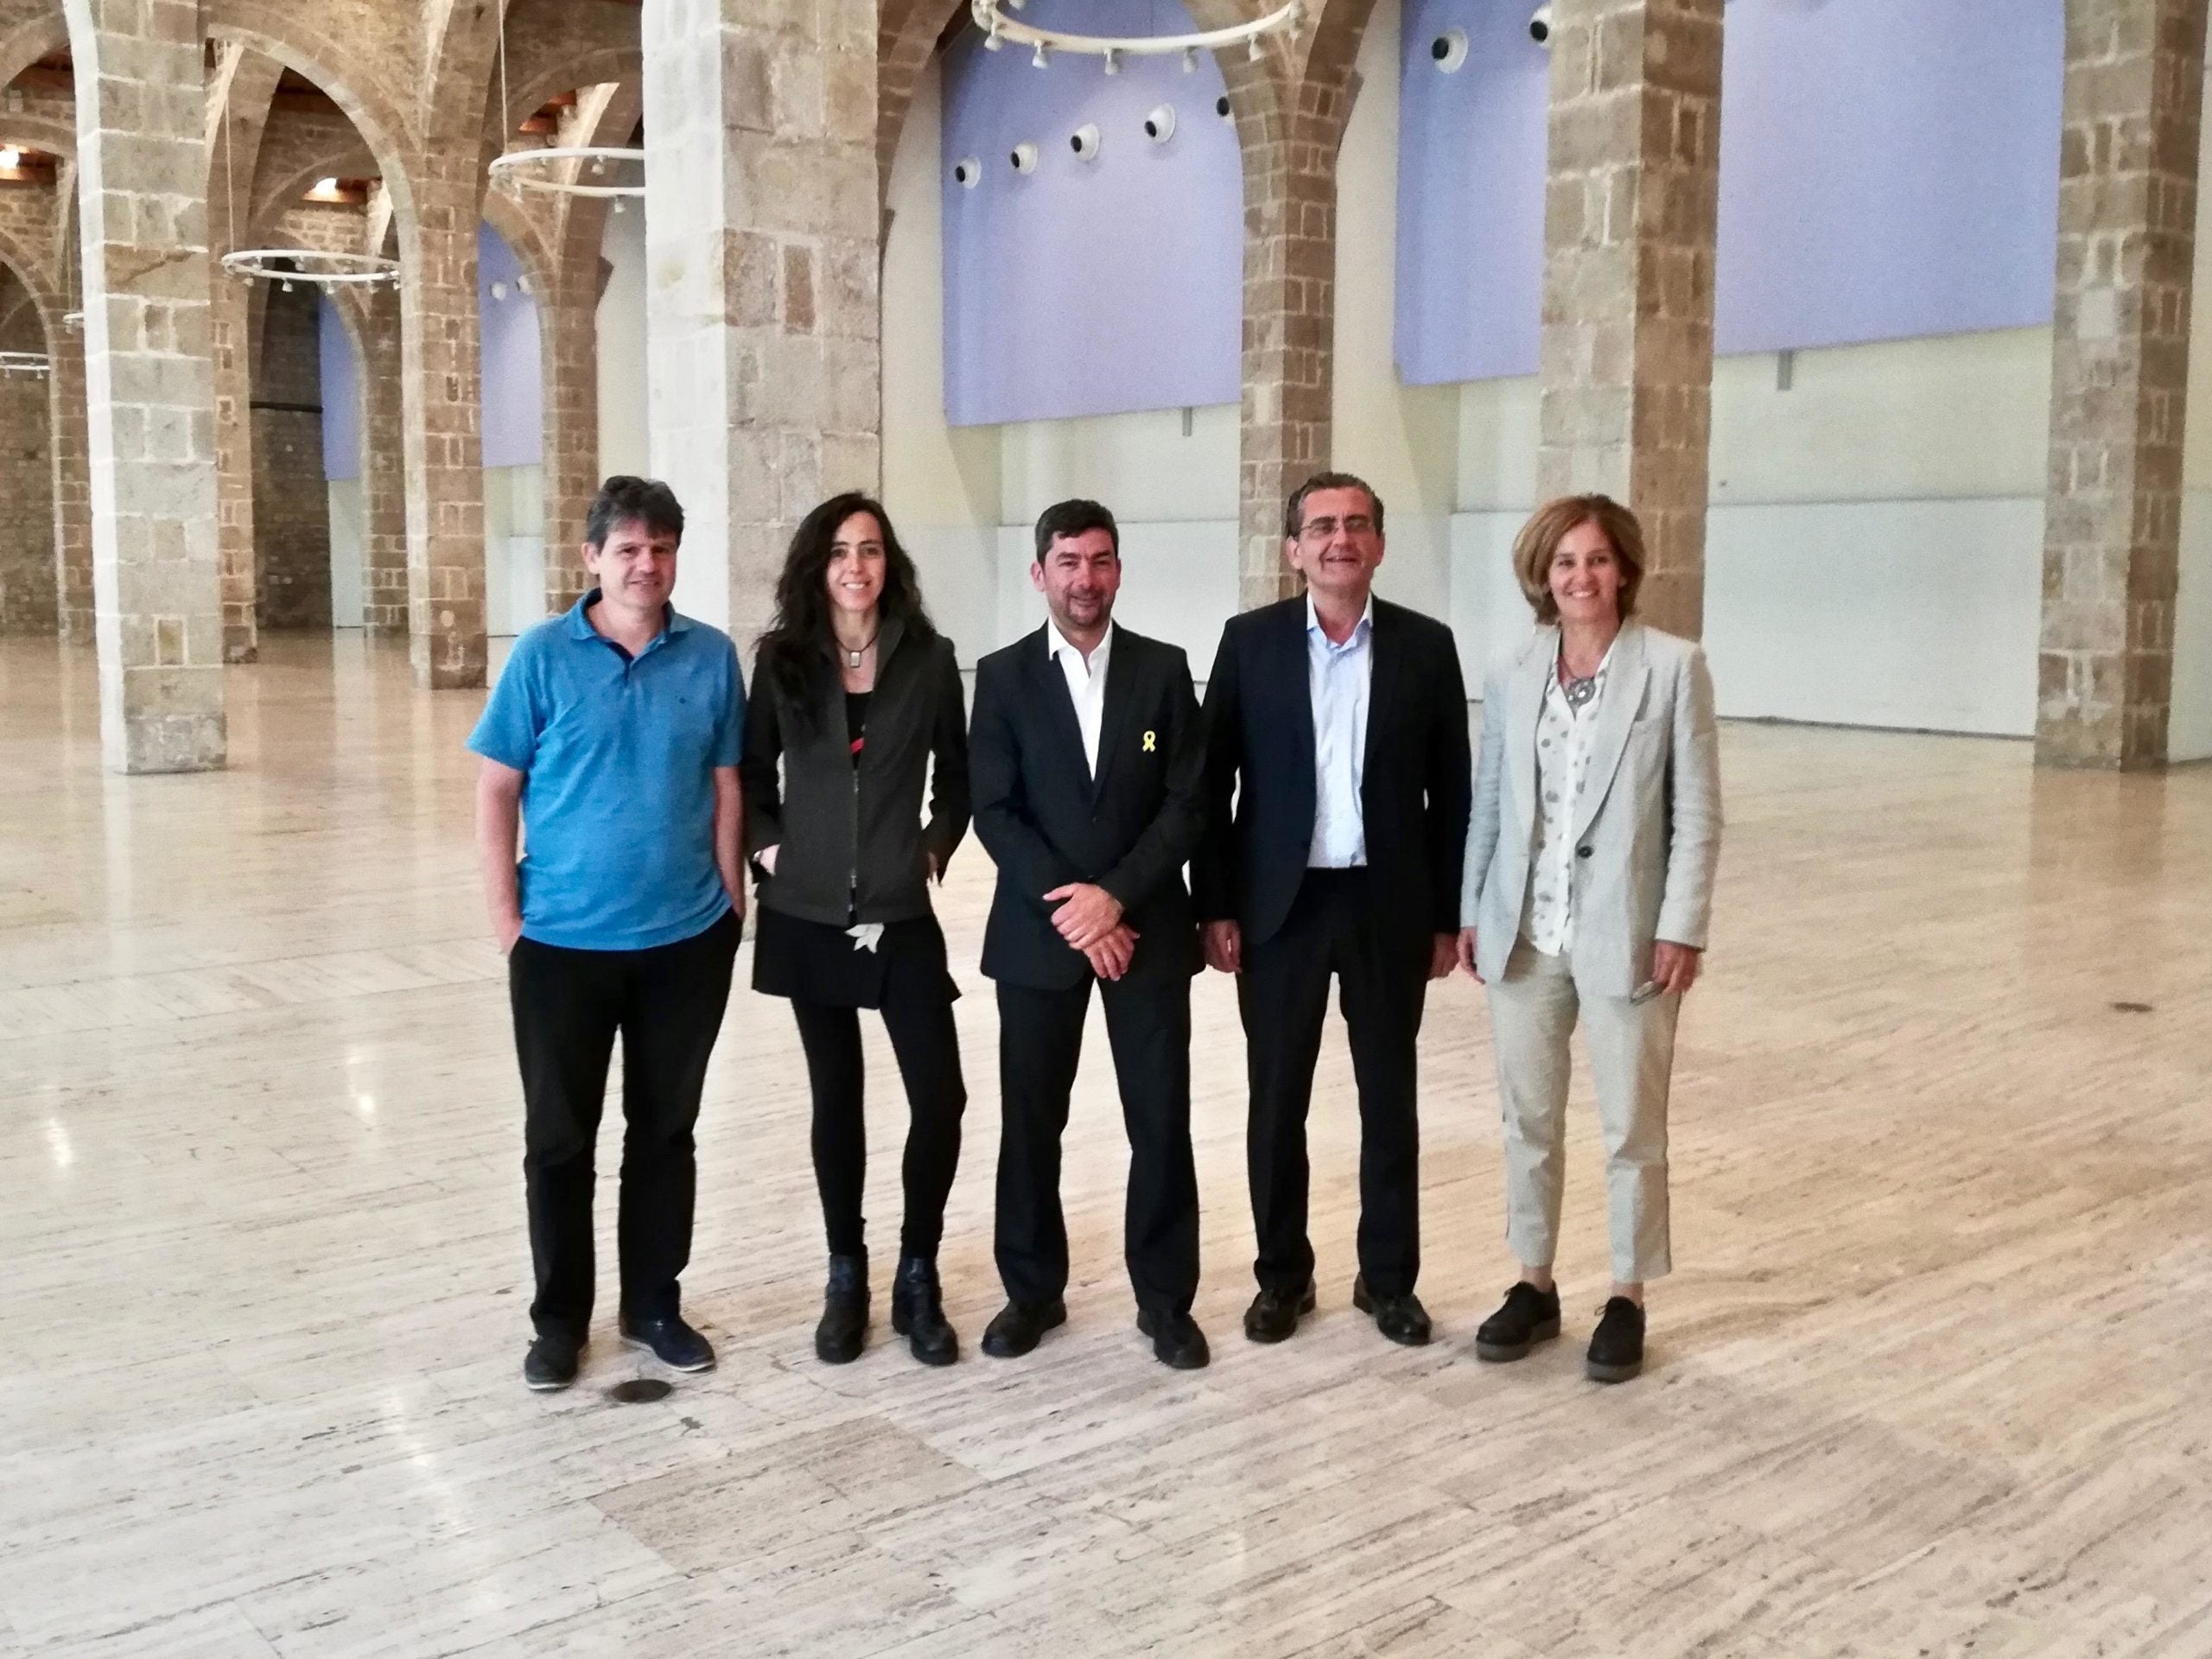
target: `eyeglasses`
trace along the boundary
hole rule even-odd
[[[1340,529],[1348,536],[1361,537],[1373,533],[1376,528],[1373,518],[1363,515],[1353,515],[1340,520],[1331,518],[1309,518],[1300,529],[1299,537],[1301,541],[1319,543],[1333,539]]]

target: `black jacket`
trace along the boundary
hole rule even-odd
[[[1124,921],[1140,935],[1128,976],[1189,976],[1200,964],[1198,935],[1182,869],[1198,842],[1204,749],[1200,717],[1184,652],[1116,626],[1109,657],[1095,786],[1086,766],[1080,728],[1064,671],[1051,658],[1046,628],[980,660],[971,745],[977,834],[998,866],[999,877],[985,936],[982,968],[987,977],[1037,988],[1069,988],[1090,976],[1090,964],[1056,931],[1044,893],[1075,881],[1099,884],[1124,906]]]
[[[756,659],[741,766],[750,852],[779,847],[775,873],[759,884],[761,905],[804,919],[835,925],[905,920],[930,912],[925,852],[935,855],[940,876],[967,828],[970,811],[963,692],[951,643],[939,636],[910,637],[896,620],[885,620],[879,632],[877,675],[857,765],[850,751],[842,679],[826,645],[803,710],[788,707]],[[919,821],[925,774],[933,757],[929,823]]]
[[[1317,791],[1314,727],[1309,684],[1306,600],[1300,596],[1233,617],[1224,630],[1207,694],[1206,833],[1192,867],[1199,912],[1205,919],[1236,919],[1249,944],[1264,943],[1282,926],[1305,876],[1315,823]],[[1401,927],[1409,949],[1434,934],[1459,931],[1459,898],[1471,792],[1466,701],[1456,649],[1449,626],[1424,614],[1378,600],[1374,602],[1371,683],[1361,793],[1368,869],[1380,912]]]

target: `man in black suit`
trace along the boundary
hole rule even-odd
[[[1465,686],[1450,629],[1431,617],[1372,598],[1373,575],[1384,554],[1383,503],[1356,476],[1325,472],[1307,480],[1287,504],[1286,556],[1306,580],[1306,594],[1236,616],[1226,626],[1207,691],[1206,835],[1193,866],[1208,963],[1236,976],[1248,1047],[1248,1165],[1257,1240],[1257,1294],[1244,1319],[1249,1338],[1282,1341],[1315,1305],[1306,1124],[1332,972],[1348,1028],[1361,1116],[1359,1268],[1352,1298],[1390,1340],[1415,1346],[1429,1340],[1430,1322],[1414,1290],[1420,1264],[1415,1045],[1428,981],[1450,972],[1471,791]]]
[[[979,661],[969,749],[976,830],[1000,872],[983,945],[982,972],[998,982],[1002,1108],[995,1255],[1010,1300],[983,1335],[984,1352],[1004,1358],[1026,1353],[1064,1319],[1069,1249],[1059,1194],[1061,1147],[1091,987],[1099,985],[1132,1153],[1126,1205],[1126,1253],[1142,1331],[1161,1362],[1181,1370],[1208,1363],[1207,1341],[1189,1314],[1198,1278],[1198,1195],[1190,1130],[1190,984],[1202,961],[1194,914],[1181,871],[1198,842],[1205,753],[1199,713],[1184,652],[1112,625],[1111,613],[1122,575],[1112,514],[1096,502],[1072,499],[1050,507],[1037,524],[1032,576],[1051,613],[1042,630]]]

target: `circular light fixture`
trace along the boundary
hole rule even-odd
[[[1259,40],[1271,33],[1294,32],[1302,20],[1304,0],[1289,0],[1257,19],[1219,29],[1173,35],[1124,37],[1080,35],[1027,24],[1006,15],[1001,7],[1020,10],[1027,0],[970,0],[970,16],[990,48],[1001,38],[1034,48],[1033,64],[1040,68],[1047,67],[1050,53],[1055,50],[1101,56],[1106,60],[1108,73],[1118,73],[1120,57],[1186,54],[1186,67],[1198,50],[1248,45],[1255,59],[1260,55]]]
[[[1143,130],[1147,137],[1155,143],[1165,143],[1173,136],[1176,127],[1176,111],[1172,105],[1163,104],[1154,108],[1145,118]]]
[[[1553,6],[1549,3],[1543,3],[1537,6],[1531,16],[1528,27],[1530,38],[1540,45],[1548,43],[1553,30]]]
[[[1232,107],[1228,94],[1224,93],[1218,96],[1215,101],[1215,113],[1219,119],[1229,122],[1232,118]]]
[[[971,156],[963,158],[955,164],[953,174],[956,181],[964,188],[973,189],[979,184],[982,173],[982,164],[979,157]]]
[[[1469,49],[1469,41],[1465,29],[1454,27],[1437,35],[1430,43],[1429,54],[1433,64],[1440,72],[1449,74],[1458,73],[1466,63]]]
[[[226,272],[246,280],[278,280],[286,292],[296,281],[322,289],[397,283],[401,271],[397,260],[363,254],[337,253],[302,248],[243,250],[223,256],[221,263]]]
[[[1035,172],[1039,159],[1038,146],[1033,142],[1025,141],[1015,144],[1009,156],[1010,163],[1017,173],[1027,175]]]
[[[1086,124],[1070,136],[1070,149],[1078,159],[1088,162],[1096,159],[1101,148],[1101,135],[1099,128],[1094,124]]]
[[[512,151],[493,159],[488,168],[491,183],[520,191],[612,200],[620,212],[623,200],[641,198],[646,194],[642,175],[646,153],[639,148],[572,146]],[[620,182],[609,181],[608,174],[613,168],[626,169]],[[626,171],[638,169],[634,182]]]

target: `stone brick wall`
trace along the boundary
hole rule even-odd
[[[269,294],[257,358],[252,416],[253,524],[257,622],[262,628],[329,627],[331,621],[330,526],[322,451],[321,367],[317,296],[311,288],[297,287],[289,294],[279,289]]]
[[[2204,0],[2069,0],[2041,639],[2037,755],[2042,763],[2129,768],[2164,766],[2168,750],[2206,24]]]
[[[55,533],[49,386],[45,378],[20,373],[0,376],[0,635],[53,636],[57,631]],[[34,304],[19,283],[0,267],[0,350],[46,353],[47,340]]]

